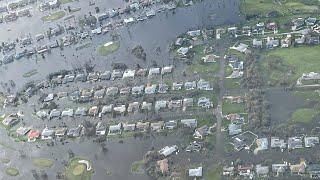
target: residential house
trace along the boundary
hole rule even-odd
[[[193,82],[185,82],[184,86],[186,90],[192,90],[196,89],[197,86],[196,81],[191,81]]]
[[[126,79],[133,79],[135,76],[135,70],[132,70],[128,69],[123,73],[123,77],[121,78]]]
[[[129,114],[130,113],[135,112],[139,110],[140,108],[140,102],[132,102],[133,103],[129,103],[127,110]]]
[[[79,100],[80,95],[81,95],[80,91],[76,90],[76,91],[71,92],[69,96],[69,97],[71,101],[75,101]]]
[[[160,151],[159,149],[159,154],[164,155],[162,156],[167,157],[173,153],[177,151],[178,151],[178,147],[177,145],[173,145],[171,146],[167,146],[163,147]]]
[[[221,173],[225,176],[229,176],[232,177],[233,176],[235,172],[234,173],[235,169],[233,166],[228,167],[226,166],[224,167],[223,168],[223,173]]]
[[[232,124],[232,123],[228,125],[228,131],[230,136],[236,135],[241,133],[242,131],[241,125]]]
[[[192,128],[196,128],[197,126],[197,120],[195,119],[183,119],[180,121],[184,128],[185,127]]]
[[[129,87],[124,87],[126,88],[121,88],[120,91],[120,95],[125,96],[125,95],[129,95],[131,92],[131,88]]]
[[[167,93],[168,89],[169,91],[169,86],[164,83],[161,83],[159,84],[158,93],[163,94]]]
[[[183,85],[183,83],[181,82],[173,82],[172,89],[173,91],[177,90],[181,90]]]
[[[320,164],[309,164],[307,168],[308,174],[309,172],[309,177],[313,179],[319,179],[320,177]]]
[[[165,100],[159,100],[155,102],[155,111],[160,111],[158,110],[163,109],[167,107],[167,101]]]
[[[142,85],[140,86],[138,86],[132,87],[131,91],[132,95],[138,95],[142,94],[144,90],[144,86]]]
[[[285,164],[272,164],[272,172],[278,174],[276,175],[282,174],[286,172],[288,168],[288,166],[285,162]]]
[[[192,107],[194,103],[193,98],[184,98],[183,101],[183,107]]]
[[[173,129],[177,127],[177,121],[175,120],[171,120],[164,123],[164,128],[172,130]]]
[[[260,139],[256,139],[257,149],[258,150],[267,150],[269,145],[268,140],[267,138],[258,138]]]
[[[116,106],[112,109],[117,113],[122,114],[128,109],[126,109],[126,105],[118,105],[120,106]]]
[[[98,122],[96,126],[96,135],[99,136],[106,135],[106,126],[100,122]]]
[[[105,93],[105,89],[103,88],[94,92],[94,98],[98,99],[102,99],[104,97]]]
[[[205,63],[213,63],[217,61],[215,60],[221,57],[213,54],[208,54],[210,55],[207,55],[201,58],[201,60]]]
[[[94,116],[98,115],[99,109],[97,106],[93,106],[89,109],[88,114],[90,116]]]
[[[292,38],[291,34],[288,34],[285,38],[281,40],[281,47],[284,48],[288,48],[291,44]]]
[[[169,100],[168,107],[170,109],[175,108],[179,108],[182,107],[183,100],[171,100],[170,102]]]
[[[91,72],[93,73],[89,73],[87,77],[87,80],[90,81],[97,81],[99,78],[99,74],[96,72]]]
[[[103,80],[110,80],[111,76],[111,72],[109,71],[105,71],[104,73],[100,74],[100,79]]]
[[[88,109],[84,107],[78,107],[76,111],[75,110],[75,115],[78,116],[86,116],[87,114]]]
[[[254,39],[253,38],[252,46],[253,44],[253,48],[262,48],[263,47],[263,43],[262,40]]]
[[[121,71],[121,70],[116,69],[112,71],[111,79],[114,80],[120,78],[122,78],[123,74]]]
[[[199,168],[189,169],[188,172],[188,176],[191,177],[196,177],[194,178],[198,177],[202,177],[203,172],[203,168],[201,167],[197,167]]]
[[[150,123],[148,122],[143,122],[145,123],[141,122],[137,122],[136,127],[137,130],[140,131],[147,131],[149,129],[150,125]]]
[[[238,46],[233,46],[229,48],[232,49],[242,53],[246,53],[248,51],[248,47],[249,47],[247,44],[242,43],[238,44]]]
[[[291,173],[294,174],[301,175],[305,173],[306,169],[306,164],[304,160],[303,160],[298,164],[294,164],[289,166]]]
[[[201,30],[194,30],[192,31],[188,31],[186,34],[192,37],[200,36],[201,34]]]
[[[63,127],[59,128],[58,127],[55,131],[55,136],[61,138],[65,136],[67,131],[67,128]]]
[[[144,101],[141,106],[141,110],[145,110],[150,111],[152,110],[152,103],[147,103],[149,102]]]
[[[47,117],[47,115],[48,115],[46,111],[42,110],[43,111],[39,111],[36,113],[37,117],[42,119]]]
[[[59,99],[68,97],[68,92],[59,92],[56,94]]]
[[[197,84],[197,88],[200,90],[212,91],[213,89],[211,86],[209,82],[202,79],[198,81]]]
[[[307,17],[309,18],[305,19],[305,24],[308,26],[314,26],[316,24],[317,20],[317,18],[313,17]]]
[[[149,71],[148,76],[151,77],[157,75],[161,74],[160,73],[160,68],[150,68]]]
[[[305,147],[310,148],[308,147],[313,147],[319,144],[319,137],[304,137]]]
[[[27,134],[31,129],[31,127],[21,127],[23,126],[19,127],[16,131],[16,134],[19,136],[23,136]]]
[[[177,50],[178,55],[180,55],[182,57],[188,56],[187,55],[189,51],[189,47],[181,47]]]
[[[162,67],[161,72],[162,76],[163,75],[167,74],[172,73],[173,69],[173,66],[164,66],[166,67]]]
[[[272,49],[278,47],[280,44],[279,39],[276,39],[272,37],[267,37],[266,48],[268,49]]]
[[[280,148],[283,152],[283,149],[285,149],[287,145],[284,140],[285,139],[281,139],[277,137],[271,137],[271,148]]]
[[[67,132],[67,136],[70,137],[79,137],[81,134],[82,127],[80,124],[79,126],[74,128],[70,128]]]
[[[46,102],[49,102],[53,100],[54,98],[54,94],[52,93],[48,94],[47,97],[42,101]]]
[[[163,121],[158,121],[160,122],[151,123],[150,126],[151,130],[154,131],[161,131],[163,129],[164,123]]]
[[[57,110],[58,109],[55,109],[51,110],[51,111],[49,115],[49,119],[57,117],[60,117],[61,115],[61,111]]]
[[[202,148],[204,144],[205,143],[201,142],[194,141],[190,143],[186,148],[186,152],[200,152],[200,151]]]
[[[106,95],[109,96],[114,96],[118,94],[119,90],[117,87],[111,87],[107,88],[107,90]]]
[[[165,159],[157,161],[157,165],[161,173],[165,175],[166,174],[170,171],[169,170],[168,160],[166,157]]]
[[[123,125],[123,130],[126,131],[135,131],[136,127],[136,124],[134,123],[129,124],[131,123],[126,123],[124,124]]]
[[[67,109],[63,111],[62,110],[61,117],[65,117],[65,116],[69,117],[73,117],[74,113],[74,110],[70,108],[68,109]]]
[[[52,129],[47,128],[49,127],[45,127],[42,132],[41,135],[41,139],[44,140],[48,140],[53,139],[55,131]]]
[[[235,124],[244,124],[245,122],[245,118],[239,114],[237,113],[233,113],[235,114],[229,114],[224,117],[232,123]]]
[[[205,108],[209,108],[213,107],[213,105],[209,98],[204,97],[200,97],[198,100],[198,103],[197,103],[199,107]]]
[[[28,136],[28,142],[32,142],[36,141],[36,138],[37,140],[40,136],[40,132],[37,130],[30,130],[27,136]]]
[[[85,82],[87,80],[87,76],[86,78],[85,74],[77,74],[74,80],[76,82],[80,82],[78,81],[82,82]]]
[[[121,130],[122,124],[120,123],[116,125],[111,125],[109,128],[108,136],[109,135],[121,134]]]
[[[237,171],[238,169],[239,176],[246,177],[252,177],[253,175],[253,165],[246,166],[242,165],[238,165]]]
[[[257,164],[256,167],[256,173],[258,177],[267,177],[269,173],[269,166],[262,166],[261,164]]]
[[[114,105],[112,104],[108,105],[106,105],[102,107],[101,113],[103,114],[110,113],[113,111]]]
[[[137,69],[136,76],[145,77],[148,71],[148,69],[142,69],[142,68],[138,70]]]
[[[74,81],[75,77],[74,75],[68,74],[70,75],[66,75],[63,80],[63,82],[64,84],[69,83]]]
[[[303,27],[305,22],[303,18],[298,18],[293,20],[292,19],[292,24],[291,28],[293,31],[298,30]]]
[[[303,148],[302,142],[302,138],[300,137],[292,137],[288,138],[288,147],[289,151],[291,149],[296,149]]]
[[[210,133],[209,127],[207,125],[203,125],[205,126],[200,127],[196,129],[195,128],[194,138],[198,139],[202,139]]]

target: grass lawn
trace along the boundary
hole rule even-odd
[[[33,159],[32,162],[35,166],[43,168],[48,167],[54,166],[53,165],[53,161],[49,159],[43,158],[35,158],[37,159]]]
[[[205,171],[204,178],[206,180],[218,180],[222,179],[222,168],[221,166],[218,166],[214,167],[209,168],[209,169],[206,173]]]
[[[90,180],[91,178],[92,172],[93,174],[93,169],[92,169],[89,171],[86,170],[87,166],[78,162],[79,160],[83,160],[83,158],[73,158],[69,163],[65,170],[65,173],[66,179],[71,180],[80,180],[78,179],[85,180]]]
[[[276,11],[280,13],[282,15],[289,15],[297,13],[313,13],[319,8],[315,5],[307,5],[303,3],[302,4],[303,0],[291,0],[281,1],[281,0],[277,2],[273,0],[241,0],[241,4],[240,9],[241,13],[247,15],[252,15],[256,14],[264,16],[268,14],[269,12]],[[281,2],[283,3],[278,3]]]
[[[26,78],[30,77],[38,73],[39,72],[35,69],[34,69],[30,71],[25,73],[24,75],[23,73],[23,77]]]
[[[113,42],[112,44],[105,46],[106,45],[101,45],[97,50],[98,54],[102,56],[106,56],[112,53],[113,53],[118,50],[120,46],[120,42]]]
[[[236,78],[238,79],[225,79],[225,88],[230,89],[239,89],[240,87],[240,78]]]
[[[10,159],[4,158],[0,158],[0,162],[6,164],[8,164],[10,161]]]
[[[304,47],[292,48],[279,48],[271,51],[264,55],[264,58],[262,58],[262,65],[263,69],[266,69],[266,74],[271,81],[279,81],[279,79],[283,77],[284,74],[289,72],[290,69],[294,72],[288,77],[290,82],[290,83],[294,83],[303,73],[314,72],[319,72],[320,60],[319,58],[320,46],[315,46],[311,47],[303,46]],[[273,57],[280,58],[281,60],[281,64],[275,68],[268,69],[267,65],[267,61],[271,61]]]
[[[233,113],[244,113],[245,111],[245,104],[243,103],[239,104],[226,102],[224,100],[222,107],[222,111],[223,115],[225,115]]]
[[[312,122],[315,116],[319,115],[319,111],[314,109],[308,108],[302,108],[297,110],[292,114],[291,119],[291,121],[295,123],[308,123]]]
[[[48,15],[42,17],[41,19],[44,21],[49,22],[57,20],[65,16],[66,15],[65,11],[58,11],[53,13],[52,13]]]
[[[5,173],[10,176],[15,176],[19,175],[19,173],[18,169],[17,169],[13,167],[9,167],[5,169]]]
[[[191,74],[197,73],[198,74],[208,74],[217,73],[219,70],[219,62],[203,64],[198,63],[200,62],[195,62],[195,63],[187,67],[187,72]]]
[[[138,173],[139,174],[143,172],[143,163],[144,165],[143,160],[139,160],[141,161],[136,161],[132,163],[131,168],[131,172],[134,173]]]
[[[308,100],[313,101],[320,101],[320,95],[318,91],[317,90],[311,91],[307,91],[307,90],[305,91],[295,91],[294,94],[296,96],[303,97],[304,99],[310,101]]]

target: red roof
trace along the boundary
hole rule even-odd
[[[28,134],[28,138],[31,139],[38,138],[40,136],[40,132],[36,130],[30,130]]]

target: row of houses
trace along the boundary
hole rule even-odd
[[[225,166],[223,169],[223,175],[226,176],[239,176],[245,178],[253,179],[258,178],[268,177],[272,175],[277,177],[280,176],[291,175],[298,176],[302,176],[306,178],[306,176],[309,176],[309,178],[316,179],[320,178],[320,164],[308,164],[303,160],[301,160],[301,162],[296,164],[292,164],[287,162],[276,164],[269,165],[271,166],[261,164],[253,165],[238,165],[237,167],[231,166]]]
[[[153,103],[144,101],[142,103],[138,102],[134,102],[127,104],[114,105],[114,104],[105,105],[101,107],[97,106],[93,106],[89,108],[79,107],[75,110],[70,108],[68,108],[62,111],[55,109],[51,110],[49,113],[44,110],[39,111],[35,114],[40,118],[44,118],[48,117],[49,119],[54,118],[66,117],[83,116],[93,116],[93,117],[97,116],[102,117],[102,115],[109,113],[123,114],[127,112],[128,113],[132,113],[140,111],[145,111],[149,112],[153,110],[157,112],[161,110],[168,109],[172,109],[183,108],[184,111],[189,107],[194,107],[194,102],[193,98],[183,98],[185,99],[173,100],[158,100]],[[197,102],[197,106],[201,108],[212,108],[213,104],[211,100],[205,97],[200,97]]]
[[[48,102],[52,101],[56,98],[60,99],[68,97],[73,101],[87,102],[93,99],[101,99],[107,96],[114,96],[119,95],[123,96],[128,95],[132,95],[134,96],[141,95],[164,94],[168,93],[170,89],[173,91],[183,90],[182,89],[183,86],[186,91],[195,90],[212,91],[213,89],[208,81],[200,80],[198,82],[194,81],[182,83],[183,82],[177,82],[179,83],[174,82],[171,87],[164,83],[156,84],[152,84],[142,85],[131,87],[125,87],[120,89],[117,87],[113,87],[94,89],[86,89],[78,90],[70,92],[65,92],[51,93],[46,96],[43,100],[44,102]]]

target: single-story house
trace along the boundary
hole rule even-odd
[[[202,167],[197,167],[199,168],[189,169],[188,172],[189,177],[202,177],[203,169]]]
[[[96,126],[96,135],[98,136],[107,134],[106,133],[106,126],[100,122],[98,122]]]
[[[42,140],[46,140],[53,139],[55,131],[53,129],[49,129],[47,126],[46,128],[44,128],[41,134],[41,138]]]
[[[113,125],[109,126],[109,130],[108,135],[121,134],[121,130],[122,124],[120,123],[117,125]]]
[[[177,145],[173,145],[171,146],[166,146],[160,150],[159,149],[159,154],[164,155],[162,156],[167,157],[178,150],[178,146]]]
[[[135,131],[136,127],[136,124],[134,123],[129,124],[131,123],[126,123],[124,124],[123,125],[123,130],[126,131]]]
[[[151,129],[151,130],[155,131],[159,131],[163,129],[164,123],[163,121],[158,121],[160,122],[151,123],[150,127]]]
[[[183,126],[185,127],[192,128],[196,128],[197,126],[197,120],[195,119],[183,119],[180,121]]]
[[[141,122],[137,122],[136,127],[137,130],[140,131],[147,131],[148,130],[150,126],[150,122],[143,122],[145,123]]]

